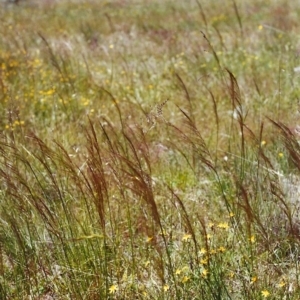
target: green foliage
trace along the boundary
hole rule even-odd
[[[0,38],[0,149],[0,299],[299,299],[299,187],[300,156],[298,118],[299,26],[297,17],[300,7],[296,1],[187,1],[143,1],[39,1],[27,0],[13,3],[0,2],[1,33]]]

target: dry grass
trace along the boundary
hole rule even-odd
[[[300,150],[297,132],[298,118],[299,27],[297,17],[300,8],[296,1],[197,1],[45,1],[37,3],[23,0],[16,3],[0,3],[0,111],[2,116],[0,123],[0,299],[299,299],[299,192]]]

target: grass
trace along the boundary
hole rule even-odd
[[[299,247],[300,237],[299,206],[300,152],[298,127],[299,71],[299,4],[295,1],[200,1],[39,1],[26,0],[15,3],[0,2],[0,113],[0,299],[295,299],[299,299]]]

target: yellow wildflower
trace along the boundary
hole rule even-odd
[[[201,255],[205,254],[207,251],[206,249],[202,247],[199,252],[200,252]]]
[[[109,289],[109,294],[113,294],[116,293],[117,289],[118,291],[118,286],[115,284],[113,284]]]
[[[207,269],[203,269],[202,272],[202,274],[201,274],[203,278],[207,278],[208,272],[208,270]]]
[[[170,288],[169,285],[168,286],[167,284],[163,286],[164,291],[167,292],[169,289]]]
[[[261,293],[264,298],[267,298],[270,294],[271,293],[267,290],[263,290]]]
[[[208,259],[209,258],[205,257],[204,258],[200,260],[200,264],[205,265],[208,263]]]
[[[253,276],[251,279],[251,284],[255,283],[257,280],[257,276]]]
[[[191,277],[185,276],[182,278],[182,283],[186,283],[190,278]]]
[[[153,240],[153,237],[147,237],[146,242],[148,243]]]
[[[261,141],[261,146],[262,146],[266,145],[266,141],[264,140]]]
[[[182,271],[181,269],[176,269],[175,274],[176,275],[180,275]]]
[[[228,229],[229,227],[229,226],[227,222],[222,222],[224,223],[219,223],[217,226],[218,228],[223,229]]]
[[[220,246],[217,250],[222,253],[226,251],[226,248],[222,246]]]
[[[213,249],[212,249],[208,252],[213,255],[217,253],[217,250]]]
[[[191,239],[192,235],[190,234],[186,234],[182,237],[182,241],[189,241],[187,240]]]

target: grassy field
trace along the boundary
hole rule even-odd
[[[300,147],[299,142],[300,56],[300,4],[296,1],[270,0],[188,0],[38,1],[22,0],[17,3],[0,2],[0,299],[207,299],[300,299],[300,247]]]

